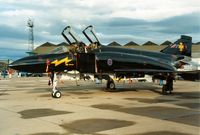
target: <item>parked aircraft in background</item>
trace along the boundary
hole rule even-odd
[[[57,54],[51,54],[30,56],[17,60],[10,64],[10,67],[16,70],[21,71],[35,73],[40,73],[51,72],[53,76],[52,78],[53,84],[52,96],[56,98],[61,97],[61,92],[56,88],[57,84],[56,77],[56,72],[70,71],[75,70],[79,71],[81,73],[88,73],[93,74],[98,78],[107,80],[107,89],[115,89],[115,84],[111,75],[120,78],[126,77],[127,78],[131,77],[132,78],[144,77],[145,74],[151,75],[157,78],[166,79],[166,75],[175,73],[182,65],[181,60],[187,61],[189,57],[191,57],[192,37],[182,35],[180,39],[179,39],[171,45],[158,52],[147,51],[131,49],[124,48],[110,47],[102,45],[99,40],[94,31],[94,28],[91,26],[86,27],[83,31],[83,33],[90,43],[88,46],[81,41],[78,37],[72,30],[70,26],[68,26],[62,31],[62,35],[70,45],[70,49],[65,52]],[[163,89],[165,93],[169,89],[165,87]]]

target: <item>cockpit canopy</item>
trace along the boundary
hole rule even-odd
[[[51,54],[58,54],[66,52],[69,52],[69,49],[67,47],[63,46],[58,46],[60,47],[57,47],[51,51]]]

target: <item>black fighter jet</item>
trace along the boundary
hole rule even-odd
[[[144,77],[145,73],[151,75],[155,78],[166,79],[166,74],[172,74],[176,72],[178,68],[182,66],[180,61],[185,60],[191,57],[192,38],[188,36],[182,35],[180,39],[165,48],[159,52],[156,52],[140,50],[124,48],[110,47],[102,45],[99,40],[94,31],[94,27],[90,25],[82,31],[85,36],[89,41],[91,45],[84,44],[72,30],[70,26],[68,26],[62,31],[62,35],[65,39],[70,45],[69,50],[63,53],[53,54],[38,55],[25,57],[21,59],[17,60],[10,64],[10,68],[12,68],[19,71],[35,73],[42,73],[51,72],[53,76],[52,78],[53,84],[52,96],[56,98],[61,97],[61,93],[56,87],[56,72],[70,71],[75,70],[79,71],[81,73],[87,73],[94,74],[98,79],[107,79],[107,89],[115,89],[115,84],[112,77],[109,75],[114,75],[119,78],[126,77]],[[164,92],[168,88],[164,87]]]

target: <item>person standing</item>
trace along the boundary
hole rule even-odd
[[[3,77],[4,78],[6,78],[7,71],[5,70],[2,71]]]
[[[12,77],[12,70],[10,69],[8,69],[7,74],[8,72],[9,79],[13,78]]]
[[[166,81],[167,91],[171,92],[169,93],[171,94],[173,90],[173,82],[174,78],[173,74],[169,74],[167,77]]]
[[[0,69],[0,78],[2,75],[2,71]],[[1,77],[0,79],[1,81]]]

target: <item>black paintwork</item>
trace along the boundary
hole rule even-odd
[[[145,69],[166,70],[174,70],[173,66],[170,63],[174,61],[172,56],[170,55],[165,54],[157,52],[153,52],[141,51],[132,49],[128,49],[111,47],[105,47],[105,46],[101,48],[101,52],[99,52],[99,49],[92,52],[89,54],[94,54],[93,57],[90,63],[90,60],[83,65],[81,69],[79,67],[79,71],[80,70],[84,68],[88,70],[83,72],[89,72],[93,73],[95,69],[90,69],[96,67],[90,65],[95,63],[95,59],[94,57],[96,56],[97,65],[98,71],[99,72],[111,73],[118,69]],[[52,63],[54,60],[58,60],[58,61],[67,57],[70,59],[74,60],[68,63],[74,64],[74,66],[67,66],[63,63],[57,66],[54,65],[56,64],[50,64],[49,68],[49,72],[53,71],[57,72],[66,70],[68,71],[72,70],[76,70],[76,61],[77,57],[75,56],[71,56],[73,55],[68,52],[65,53],[57,54],[38,55],[34,56],[30,56],[17,60],[10,64],[10,67],[17,70],[25,72],[40,73],[45,73],[46,71],[47,63],[47,59],[49,59]],[[109,59],[113,60],[113,65],[109,66],[107,63],[108,58]],[[78,62],[84,61],[87,59],[85,54],[84,58],[80,61],[80,57]],[[90,66],[89,70],[87,66]],[[155,57],[158,56],[160,57]]]
[[[97,61],[97,67],[103,72],[108,72],[112,73],[114,71],[122,71],[140,69],[144,69],[165,70],[169,70],[174,71],[174,69],[171,63],[166,63],[164,60],[158,61],[156,58],[143,55],[133,54],[128,53],[112,52],[103,52],[99,53],[96,53]],[[108,64],[108,59],[113,62],[112,63],[111,65]]]
[[[141,50],[122,48],[113,47],[109,47],[98,44],[97,48],[91,50],[87,53],[85,53],[83,48],[85,44],[77,42],[79,44],[80,50],[76,52],[67,52],[59,54],[52,54],[31,56],[20,59],[10,64],[11,68],[21,71],[35,73],[45,73],[48,65],[48,72],[61,72],[66,70],[69,71],[73,70],[77,70],[82,73],[119,73],[125,75],[135,73],[151,74],[158,73],[163,73],[163,72],[167,73],[176,71],[175,67],[178,61],[186,56],[191,56],[191,45],[192,41],[191,37],[185,36],[180,36],[182,37],[173,44],[175,44],[172,48],[172,45],[167,47],[160,52],[145,51]],[[70,59],[72,61],[66,63],[62,62],[57,65],[51,63],[56,60],[60,61],[66,58]],[[181,52],[178,47],[179,43],[184,43],[184,48]]]
[[[57,66],[54,65],[56,64],[51,64],[50,63],[48,72],[52,72],[52,71],[56,72],[60,72],[65,70],[69,70],[68,71],[76,69],[76,57],[75,57],[68,52],[64,52],[66,53],[56,54],[49,54],[43,55],[29,56],[15,61],[8,66],[16,70],[25,72],[36,73],[45,73],[46,71],[47,65],[47,61],[48,59],[51,63],[52,62],[56,60],[60,60],[63,59],[67,57],[70,59],[74,59],[70,62],[68,63],[75,65],[73,66],[66,66],[65,63],[63,63]]]

